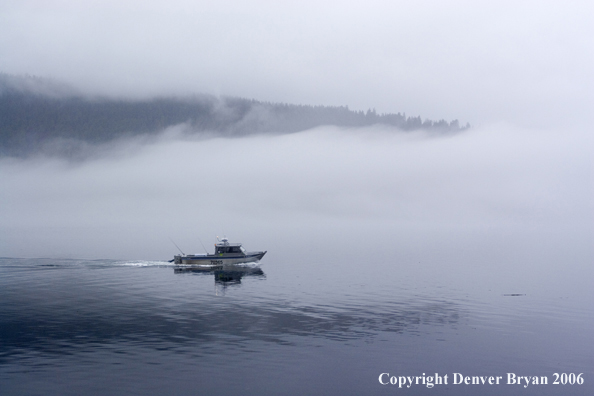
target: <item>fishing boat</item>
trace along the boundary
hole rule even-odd
[[[213,255],[208,253],[202,254],[187,255],[185,254],[175,255],[172,261],[177,265],[195,265],[218,266],[230,265],[257,262],[263,258],[267,251],[261,251],[249,252],[244,249],[240,243],[229,243],[228,239],[224,237],[215,244],[215,251]]]

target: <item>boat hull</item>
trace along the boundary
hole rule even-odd
[[[262,259],[266,252],[251,252],[244,255],[225,255],[221,256],[209,254],[210,255],[178,255],[174,256],[174,264],[181,265],[196,265],[219,266],[239,264],[256,262]]]

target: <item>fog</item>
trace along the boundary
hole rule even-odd
[[[331,126],[288,135],[194,140],[172,128],[153,141],[126,140],[114,146],[100,148],[87,160],[74,162],[52,157],[0,160],[0,257],[56,257],[167,260],[178,252],[171,239],[186,253],[203,253],[202,243],[211,251],[217,234],[243,243],[250,250],[269,250],[266,260],[274,265],[291,251],[314,253],[318,248],[359,255],[371,252],[380,240],[400,254],[459,257],[465,253],[503,258],[521,244],[532,259],[552,253],[584,260],[592,255],[593,194],[592,187],[591,136],[585,132],[566,130],[561,132],[517,128],[507,124],[495,124],[445,137],[428,136],[422,132],[403,133],[381,127],[343,130]]]
[[[476,126],[504,121],[532,127],[591,125],[594,85],[592,2],[519,1],[480,2],[464,0],[449,1],[352,1],[347,4],[335,2],[285,1],[277,3],[262,0],[246,2],[231,0],[212,2],[174,0],[166,2],[126,0],[77,1],[67,0],[8,0],[0,3],[0,72],[17,75],[28,74],[60,80],[93,94],[135,96],[205,93],[253,98],[264,101],[317,105],[346,105],[358,110],[376,108],[378,112],[399,112],[431,119],[456,119]]]

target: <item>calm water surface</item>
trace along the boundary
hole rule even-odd
[[[590,255],[572,255],[558,248],[531,245],[510,254],[478,238],[469,251],[460,250],[460,245],[429,243],[425,249],[374,249],[372,244],[342,244],[338,241],[294,248],[277,242],[276,246],[256,247],[270,250],[260,267],[250,267],[238,272],[205,272],[179,271],[166,261],[29,259],[4,258],[0,260],[0,395],[93,395],[118,394],[169,395],[360,395],[364,394],[449,395],[503,394],[508,395],[594,395],[594,350]],[[378,383],[380,373],[399,376],[449,375],[450,383],[429,388],[419,384],[407,389]],[[469,376],[503,376],[501,385],[452,385],[453,373]],[[505,384],[507,373],[548,378],[549,384],[527,386]],[[553,385],[554,373],[583,373],[584,384]]]

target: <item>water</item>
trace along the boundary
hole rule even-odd
[[[537,272],[531,280],[523,277],[532,270],[528,264],[507,263],[466,253],[455,260],[451,250],[441,247],[441,258],[422,263],[434,254],[404,258],[408,253],[370,252],[364,247],[346,252],[332,252],[327,243],[320,243],[299,256],[272,249],[259,266],[240,273],[178,271],[165,261],[26,259],[3,258],[0,262],[0,319],[2,342],[0,349],[0,382],[2,395],[31,394],[88,395],[119,394],[168,395],[172,394],[239,395],[326,394],[331,395],[389,394],[466,394],[589,395],[594,391],[592,331],[594,327],[589,287],[592,272],[581,272],[590,279],[582,282],[571,272],[585,263],[564,264],[565,275]],[[404,391],[393,385],[380,385],[378,378],[381,373],[399,376],[449,375],[449,383],[429,388],[416,384]],[[453,385],[454,372],[467,376],[503,376],[501,385]],[[548,377],[549,384],[527,386],[506,384],[507,373]],[[583,385],[553,385],[554,373],[583,373]],[[539,265],[548,268],[558,258],[551,254],[539,260]]]

